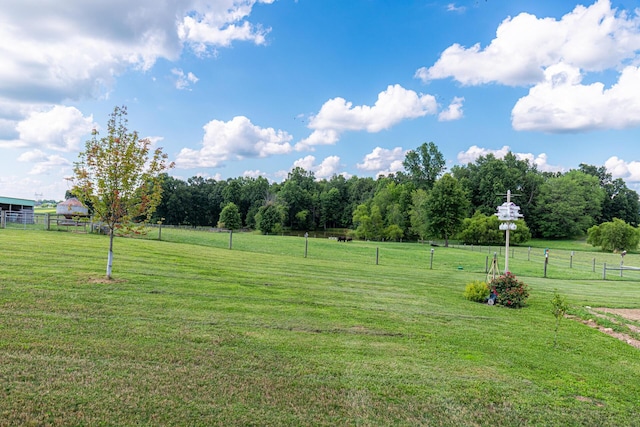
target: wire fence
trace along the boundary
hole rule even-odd
[[[640,281],[640,254],[622,255],[595,251],[558,249],[549,250],[541,247],[510,246],[509,251],[509,259],[510,267],[523,268],[533,275],[538,277],[557,278],[619,280],[633,280]],[[76,217],[47,213],[0,211],[0,228],[30,230],[46,230],[85,233],[105,233],[104,225],[87,217]],[[432,247],[431,253],[427,253],[425,263],[429,263],[429,268],[454,268],[486,274],[500,272],[499,265],[504,268],[505,246],[471,245],[449,242],[449,248],[466,251],[476,254],[464,262],[447,260],[439,254],[440,248],[444,246],[444,242],[438,241],[424,242]],[[229,230],[211,227],[173,226],[158,224],[149,224],[147,234],[139,237],[155,240],[174,240],[170,235],[171,231],[193,233],[194,239],[201,240],[196,234],[213,233],[224,233],[229,234],[222,245],[231,249],[234,243],[232,234]],[[376,264],[392,250],[392,246],[371,242],[374,246],[375,253],[365,255],[374,259]],[[326,233],[310,232],[308,238],[336,238]],[[307,247],[305,242],[304,253],[306,258]],[[215,239],[219,244],[221,239]]]
[[[0,228],[9,229],[36,230],[48,230],[78,232],[89,232],[93,223],[90,218],[82,217],[74,217],[66,215],[47,213],[35,213],[29,210],[15,211],[3,211],[0,211]]]
[[[509,257],[510,263],[524,260],[540,265],[541,272],[543,277],[548,277],[552,270],[574,271],[578,273],[591,273],[590,275],[604,280],[616,277],[640,280],[640,257],[637,253],[627,255],[612,253],[580,250],[556,249],[551,250],[538,247],[532,247],[510,246],[509,251]],[[474,252],[486,253],[486,269],[488,273],[494,257],[498,258],[501,265],[505,256],[506,246],[494,246],[470,245],[455,243],[448,246]]]

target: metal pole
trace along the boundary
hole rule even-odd
[[[233,230],[230,230],[229,237],[229,249],[232,249],[232,242]]]
[[[548,258],[548,253],[545,253],[544,271],[544,278],[548,277],[547,276],[547,272]]]
[[[527,261],[531,261],[530,260],[531,247],[529,247],[528,250],[528,257]]]
[[[510,230],[510,226],[511,222],[507,221],[505,224],[507,225],[506,231],[505,254],[505,271],[504,269],[505,274],[509,272],[509,250]],[[509,189],[507,192],[507,204],[511,203],[510,202],[510,199],[511,193]]]
[[[574,251],[572,251],[570,257],[570,269],[572,268],[572,264],[574,253]]]
[[[430,264],[430,269],[432,269],[433,265],[434,250],[432,247],[431,251]]]
[[[593,261],[593,270],[592,270],[595,274],[596,263],[596,259],[594,256]]]
[[[376,265],[380,264],[379,263],[379,249],[377,246],[376,251]]]
[[[488,274],[489,268],[488,266],[489,262],[489,256],[486,256],[485,269],[485,274]]]
[[[603,265],[603,280],[606,280],[606,261]]]
[[[307,257],[308,247],[308,235],[309,234],[305,233],[305,250],[304,255],[305,259]]]

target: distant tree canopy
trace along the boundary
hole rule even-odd
[[[317,179],[313,173],[297,166],[281,183],[271,183],[264,178],[238,177],[220,181],[195,177],[183,181],[164,174],[162,184],[164,196],[155,214],[169,224],[199,226],[214,226],[219,222],[223,208],[233,202],[238,208],[242,226],[273,232],[272,223],[275,228],[305,231],[333,229],[351,229],[356,237],[373,240],[422,240],[445,235],[434,231],[434,225],[441,223],[449,213],[446,209],[435,210],[432,205],[443,194],[433,193],[437,185],[443,187],[455,181],[467,203],[458,230],[447,229],[446,238],[474,241],[504,239],[504,232],[492,234],[490,229],[496,225],[494,213],[504,201],[507,190],[511,190],[513,201],[520,206],[524,219],[517,223],[517,231],[511,234],[511,242],[516,243],[530,236],[557,239],[585,235],[590,227],[619,218],[635,228],[640,222],[640,204],[638,194],[627,187],[623,179],[613,179],[605,167],[583,164],[577,169],[562,173],[539,172],[535,165],[508,152],[502,159],[489,154],[465,165],[454,166],[447,178],[443,176],[445,160],[434,143],[428,142],[407,153],[403,163],[404,171],[377,178],[335,175],[328,179]],[[480,226],[487,227],[487,234],[481,238],[476,236]]]
[[[424,143],[414,150],[410,150],[405,156],[403,165],[410,179],[416,188],[421,188],[427,190],[432,188],[440,175],[444,172],[446,163],[443,156],[433,142]]]

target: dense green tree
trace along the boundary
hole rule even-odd
[[[270,185],[267,179],[261,176],[256,178],[242,177],[241,194],[241,204],[239,207],[242,220],[245,225],[250,228],[255,228],[255,215],[260,207],[264,204],[270,189]]]
[[[242,226],[240,211],[237,205],[233,202],[229,202],[222,210],[220,215],[220,219],[218,223],[218,227],[227,229],[234,230],[241,228]]]
[[[350,199],[349,194],[350,184],[351,180],[347,180],[343,175],[334,175],[327,181],[325,181],[324,192],[331,192],[336,189],[337,193],[332,194],[324,203],[328,203],[326,212],[324,212],[328,217],[330,222],[329,226],[335,228],[343,228],[350,227],[352,222],[352,216],[355,206]],[[323,202],[321,199],[321,207]]]
[[[601,213],[603,199],[605,195],[600,186],[597,178],[577,170],[573,170],[561,176],[550,178],[541,186],[539,199],[536,207],[532,214],[535,218],[541,237],[559,239],[584,235],[589,227],[593,226]]]
[[[392,224],[388,226],[387,226],[384,232],[385,239],[397,241],[401,241],[404,234],[404,230],[400,228],[397,224]]]
[[[361,204],[354,210],[353,217],[353,225],[355,228],[355,234],[357,238],[364,239],[369,239],[373,235],[371,218],[369,209],[366,204]]]
[[[320,194],[321,212],[321,224],[323,228],[334,228],[342,225],[341,221],[342,215],[342,197],[339,190],[335,187]]]
[[[495,213],[497,207],[503,203],[505,195],[509,189],[519,206],[528,223],[535,231],[536,227],[529,219],[531,211],[535,205],[540,187],[544,181],[543,175],[538,172],[536,166],[531,164],[527,159],[518,159],[513,153],[509,152],[501,159],[496,157],[492,154],[481,156],[473,163],[462,166],[453,166],[452,175],[458,179],[469,196],[473,211],[479,211],[487,216]]]
[[[259,208],[255,219],[257,228],[264,234],[277,233],[282,230],[282,226],[285,216],[285,210],[282,205],[269,200],[266,204]]]
[[[422,144],[414,150],[411,150],[406,153],[403,165],[407,173],[408,177],[414,184],[416,188],[421,188],[426,190],[431,189],[439,176],[444,172],[446,163],[443,156],[433,142]],[[402,181],[402,175],[400,175],[400,181]]]
[[[467,215],[469,207],[469,202],[466,194],[458,180],[449,174],[445,174],[436,182],[427,197],[425,204],[425,209],[427,217],[427,231],[430,236],[443,239],[447,247],[449,243],[449,239],[459,231],[463,220]]]
[[[504,232],[499,229],[500,221],[495,215],[486,215],[477,210],[471,218],[464,218],[462,226],[458,237],[464,244],[474,244],[495,245],[502,244],[504,240],[503,236]]]
[[[214,226],[218,220],[222,206],[214,204],[210,196],[216,184],[215,180],[209,179],[205,179],[199,176],[195,176],[187,180],[190,194],[189,200],[190,204],[186,220],[186,224],[194,226]]]
[[[372,233],[370,238],[373,240],[384,240],[384,221],[382,215],[378,206],[373,205],[370,210],[371,230]]]
[[[427,208],[426,204],[428,200],[428,193],[422,189],[417,189],[412,194],[412,202],[409,213],[410,217],[411,229],[414,234],[418,236],[420,240],[425,240],[428,235],[428,227]]]
[[[319,198],[317,192],[314,174],[299,167],[295,167],[288,175],[287,179],[283,182],[277,197],[287,206],[287,222],[292,229],[301,230],[315,229],[315,214],[320,212],[320,210],[315,202]]]
[[[361,204],[355,209],[353,216],[353,222],[355,227],[355,236],[361,239],[372,240],[382,240],[385,236],[384,232],[385,230],[383,219],[379,207],[374,205],[369,208],[366,204]]]
[[[596,219],[598,223],[603,222],[609,222],[616,218],[621,219],[629,224],[633,226],[638,226],[640,219],[640,201],[637,193],[627,187],[625,182],[621,178],[613,179],[612,174],[607,171],[606,167],[602,166],[598,167],[582,163],[579,166],[579,170],[587,174],[597,177],[599,180],[601,188],[605,191],[606,195],[603,201],[602,212],[601,217]]]
[[[478,211],[473,217],[464,219],[458,238],[463,242],[467,244],[475,244],[492,245],[505,244],[506,237],[506,233],[499,229],[501,221],[494,215],[485,215]],[[510,243],[515,244],[521,244],[531,239],[531,233],[524,220],[518,220],[514,222],[517,226],[516,230],[510,230]]]
[[[190,206],[190,194],[188,186],[185,181],[172,177],[165,173],[162,177],[163,196],[161,202],[158,206],[154,215],[153,221],[156,222],[160,221],[164,223],[175,225],[186,224],[186,220],[189,214]]]
[[[640,242],[640,229],[632,226],[620,219],[614,218],[612,222],[607,222],[592,227],[588,229],[587,238],[587,242],[593,246],[599,246],[605,251],[614,251],[635,250]]]
[[[395,181],[385,178],[379,186],[371,202],[371,206],[377,206],[383,219],[385,227],[394,225],[402,231],[403,237],[410,227],[409,211],[411,204],[411,193],[414,187],[412,183],[397,184]]]

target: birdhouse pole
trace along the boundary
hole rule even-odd
[[[500,225],[500,229],[506,231],[505,242],[505,275],[509,270],[509,254],[510,230],[516,230],[517,225],[513,222],[524,215],[519,213],[520,207],[511,202],[511,191],[507,190],[507,201],[498,207],[498,212],[495,214],[502,223]]]

